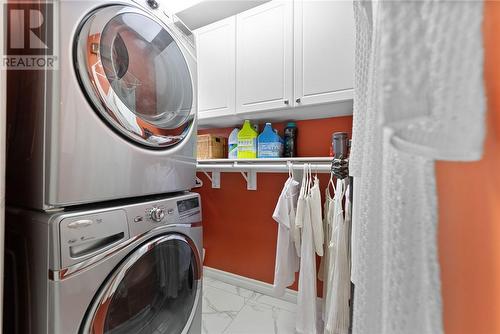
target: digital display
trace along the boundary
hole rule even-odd
[[[196,198],[192,198],[180,201],[177,202],[177,206],[178,208],[179,214],[183,214],[182,213],[199,207],[199,202],[198,197],[194,197]]]

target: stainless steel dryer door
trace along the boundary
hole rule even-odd
[[[115,5],[100,8],[88,15],[79,29],[75,42],[74,59],[76,72],[83,90],[100,116],[117,131],[128,139],[151,148],[166,148],[180,143],[186,136],[194,122],[196,102],[192,73],[185,58],[192,56],[183,49],[182,45],[163,23],[143,10],[127,6]]]
[[[131,334],[148,334],[152,333],[179,334],[187,332],[194,317],[201,291],[201,264],[198,251],[194,243],[185,236],[178,234],[168,234],[150,240],[137,249],[116,268],[98,294],[89,310],[87,319],[82,325],[82,334]]]

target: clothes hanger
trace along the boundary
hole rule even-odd
[[[289,177],[290,178],[294,179],[293,167],[293,163],[291,161],[287,161],[287,162]]]
[[[334,192],[335,194],[336,189],[334,179],[334,175],[335,177],[333,170],[333,159],[332,162],[330,172],[330,176],[329,181],[327,185],[327,188],[328,190],[331,185],[332,189]],[[329,193],[329,190],[328,191]]]
[[[307,163],[305,163],[304,162],[303,167],[302,184],[300,192],[300,193],[304,198],[307,194],[308,185],[309,177],[308,179]]]
[[[310,195],[311,191],[312,177],[312,168],[310,163],[307,163],[308,175],[308,181],[307,186],[308,186],[307,190],[307,194]]]

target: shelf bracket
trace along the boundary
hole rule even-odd
[[[220,172],[218,171],[212,171],[210,176],[207,171],[202,171],[211,182],[212,186],[212,188],[219,189],[220,189]]]
[[[247,172],[240,172],[244,178],[247,183],[247,190],[257,190],[257,172],[253,170],[251,170]]]

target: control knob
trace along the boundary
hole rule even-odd
[[[163,209],[155,207],[154,207],[150,210],[149,214],[151,219],[155,222],[161,222],[165,216],[165,213]]]

